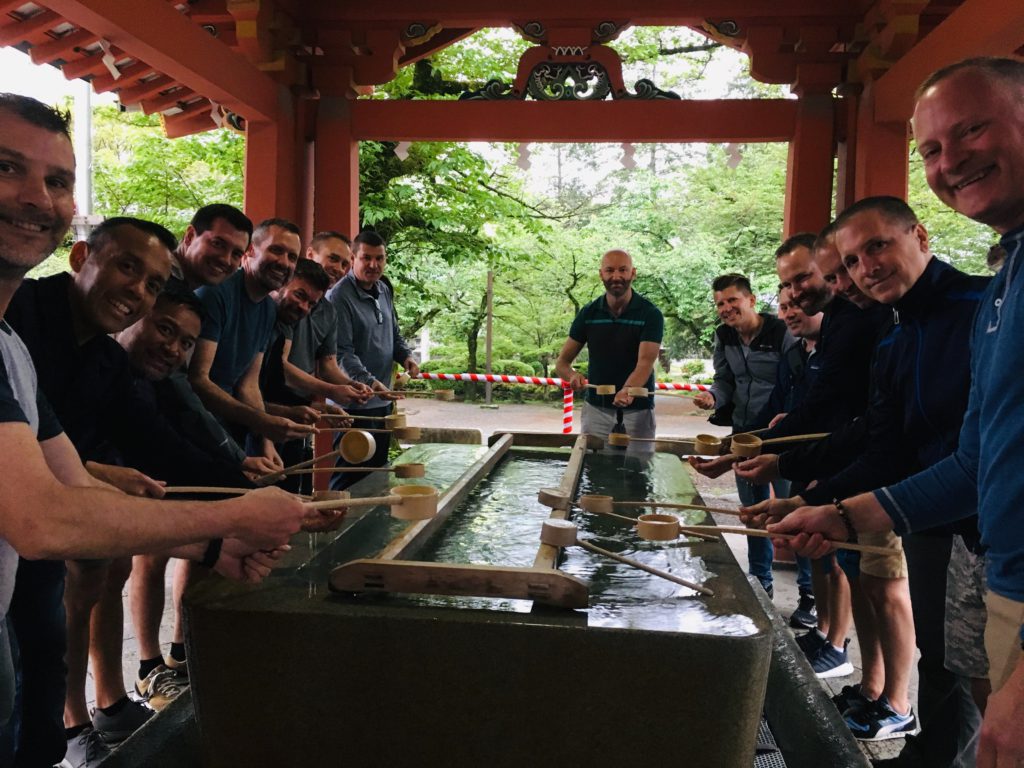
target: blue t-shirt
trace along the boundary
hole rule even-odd
[[[252,301],[245,288],[243,269],[238,271],[217,286],[200,286],[195,292],[205,306],[206,314],[199,337],[217,343],[217,350],[209,373],[211,381],[233,396],[238,383],[258,353],[264,352],[268,346],[276,318],[276,306],[269,296],[258,302]]]

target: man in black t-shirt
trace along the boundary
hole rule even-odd
[[[628,434],[635,438],[651,438],[655,437],[654,397],[633,397],[627,394],[628,387],[654,388],[653,368],[657,360],[663,335],[664,323],[662,314],[649,300],[632,290],[631,285],[637,274],[631,256],[623,250],[610,250],[602,257],[600,271],[605,293],[584,307],[573,322],[556,364],[556,373],[579,393],[588,386],[588,378],[573,369],[572,364],[585,344],[589,350],[589,380],[596,385],[614,385],[615,395],[600,395],[592,388],[588,391],[582,419],[582,432],[603,437],[607,436],[620,416]]]

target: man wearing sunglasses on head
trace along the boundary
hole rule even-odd
[[[380,422],[367,419],[391,413],[394,395],[386,394],[391,388],[395,363],[399,364],[412,376],[419,376],[419,368],[408,346],[399,331],[392,288],[384,275],[387,262],[386,243],[375,231],[363,231],[354,240],[352,269],[327,294],[336,311],[338,326],[338,361],[345,372],[355,381],[369,386],[376,394],[358,407],[347,407],[356,427],[380,427]],[[331,489],[343,489],[364,477],[365,473],[342,473],[332,476]],[[387,461],[388,441],[379,439],[375,455],[364,465],[368,467],[383,466]],[[338,461],[339,466],[345,466],[344,460]]]

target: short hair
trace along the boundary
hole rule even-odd
[[[292,279],[302,279],[321,292],[326,292],[330,285],[330,279],[326,272],[320,264],[310,259],[302,258],[297,261]]]
[[[735,287],[741,291],[753,296],[753,291],[749,280],[745,275],[738,273],[728,273],[715,278],[712,283],[712,288],[714,292],[722,291],[730,287]]]
[[[877,211],[892,223],[907,227],[911,227],[918,224],[919,220],[912,208],[901,198],[883,195],[865,198],[853,204],[841,212],[837,217],[834,223],[836,231],[840,228],[852,217],[868,211]]]
[[[301,232],[298,226],[289,220],[282,218],[273,217],[264,220],[256,227],[252,233],[251,242],[262,241],[266,236],[272,227],[277,227],[299,236],[301,240]]]
[[[367,229],[360,232],[354,239],[352,245],[354,251],[359,245],[364,244],[370,247],[386,247],[386,243],[383,237],[374,230]]]
[[[197,210],[190,223],[196,233],[200,235],[211,229],[217,219],[223,219],[233,228],[246,234],[250,240],[253,233],[253,223],[243,212],[233,206],[226,204],[217,203],[204,206]]]
[[[940,82],[959,72],[967,70],[973,70],[989,79],[1024,88],[1024,60],[1011,57],[1002,57],[982,56],[968,58],[938,69],[926,78],[917,89],[914,96],[915,102],[921,98],[926,91]]]
[[[776,259],[789,254],[799,247],[803,247],[813,251],[816,235],[809,232],[800,232],[789,237],[776,249],[775,254]]]
[[[325,230],[315,234],[310,241],[309,247],[314,248],[329,239],[340,239],[351,248],[352,240],[347,236],[337,231],[329,230]]]
[[[836,222],[834,219],[822,229],[818,234],[815,240],[814,245],[812,250],[816,252],[824,249],[834,244],[834,239],[836,231]]]
[[[1,92],[0,97],[0,111],[12,114],[42,129],[65,136],[70,140],[70,112],[51,107],[31,97],[5,92]]]
[[[168,251],[174,252],[177,247],[177,240],[173,234],[162,225],[149,221],[132,217],[110,217],[99,224],[89,235],[86,241],[90,251],[99,249],[107,242],[113,230],[123,226],[129,226],[156,237]]]
[[[205,321],[207,313],[205,307],[197,296],[182,282],[173,278],[168,281],[163,290],[157,297],[156,306],[163,304],[169,304],[175,306],[183,306],[195,313],[201,321]]]

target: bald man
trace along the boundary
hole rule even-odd
[[[582,432],[605,438],[620,419],[631,438],[651,438],[655,436],[654,397],[633,397],[627,394],[627,387],[641,387],[650,390],[654,387],[653,369],[658,357],[663,335],[664,321],[662,313],[648,300],[630,287],[637,274],[631,257],[626,251],[617,249],[606,252],[601,260],[600,275],[606,293],[584,306],[573,322],[556,364],[557,375],[579,392],[586,388],[588,380],[571,365],[586,344],[589,349],[589,381],[596,385],[615,385],[615,395],[600,395],[592,388],[588,390],[582,418]]]

